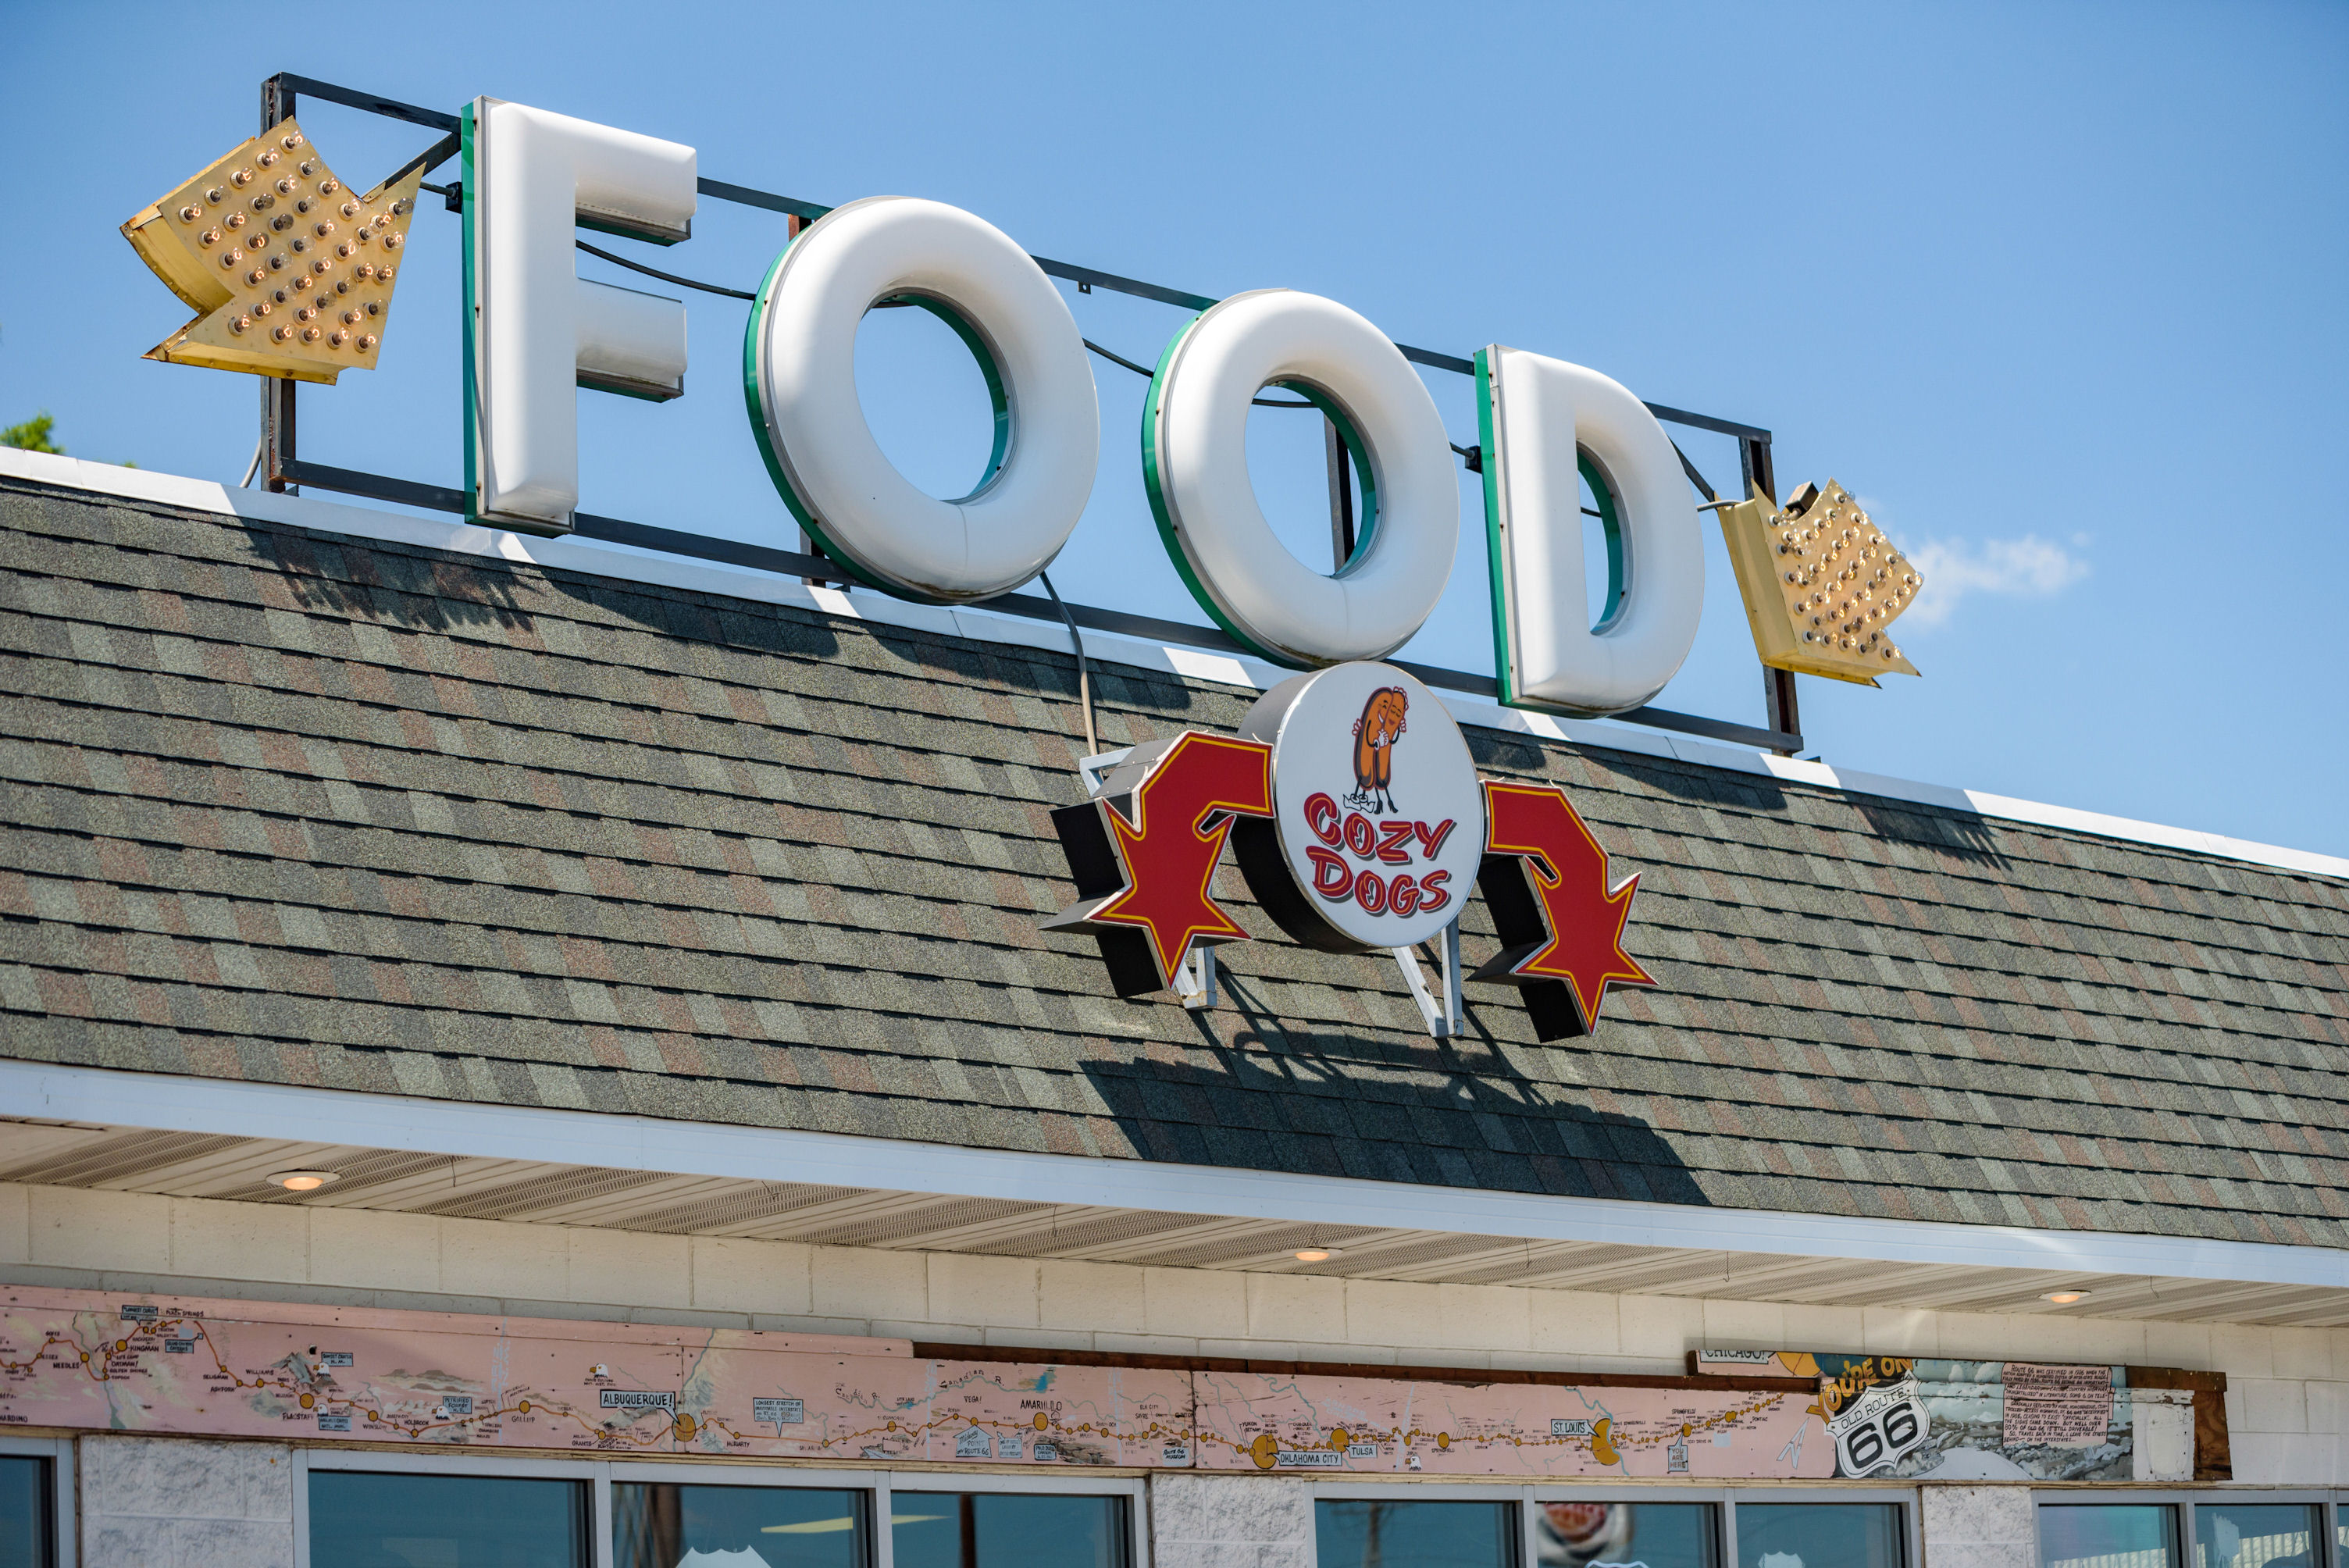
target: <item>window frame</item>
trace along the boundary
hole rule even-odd
[[[1401,1479],[1384,1483],[1347,1480],[1315,1481],[1308,1484],[1309,1502],[1315,1505],[1323,1501],[1395,1501],[1502,1502],[1516,1504],[1516,1557],[1511,1568],[1534,1568],[1533,1488],[1521,1485],[1500,1485],[1470,1481],[1450,1482]],[[1310,1545],[1319,1557],[1319,1508],[1316,1509]]]
[[[1510,1483],[1429,1480],[1401,1477],[1383,1481],[1354,1479],[1309,1482],[1310,1500],[1384,1500],[1404,1495],[1426,1501],[1515,1501],[1518,1505],[1518,1563],[1529,1568],[1537,1562],[1536,1507],[1541,1501],[1682,1502],[1713,1506],[1718,1568],[1739,1568],[1735,1509],[1741,1496],[1749,1501],[1795,1504],[1851,1503],[1895,1504],[1899,1510],[1902,1568],[1922,1568],[1920,1490],[1913,1483],[1848,1481],[1830,1484],[1758,1482],[1699,1485],[1649,1480]]]
[[[1152,1472],[1125,1470],[1092,1477],[1056,1474],[973,1473],[968,1471],[898,1469],[881,1472],[874,1501],[876,1525],[873,1568],[895,1568],[893,1532],[883,1524],[894,1511],[889,1500],[895,1491],[1046,1495],[1123,1496],[1127,1499],[1126,1527],[1129,1568],[1150,1568],[1147,1482]]]
[[[39,1438],[0,1435],[0,1456],[37,1458],[49,1460],[50,1532],[53,1561],[57,1568],[75,1568],[78,1562],[78,1515],[75,1440],[71,1438]]]
[[[303,1446],[295,1448],[295,1568],[312,1568],[308,1502],[309,1475],[315,1470],[555,1479],[586,1483],[590,1500],[589,1568],[613,1568],[611,1487],[616,1480],[865,1491],[874,1525],[869,1568],[894,1568],[894,1544],[888,1524],[894,1491],[1124,1497],[1130,1568],[1148,1568],[1147,1472],[1123,1470],[1086,1475],[979,1473],[947,1469],[833,1467],[804,1463],[728,1461],[689,1455],[618,1459],[508,1456],[471,1452],[432,1453]]]
[[[610,1568],[608,1479],[595,1472],[606,1467],[581,1461],[473,1454],[421,1454],[384,1450],[295,1448],[293,1511],[295,1568],[312,1568],[308,1480],[314,1471],[548,1479],[588,1483],[589,1543],[587,1568]]]
[[[621,1482],[666,1482],[682,1485],[719,1485],[765,1488],[863,1491],[866,1496],[874,1535],[885,1534],[877,1521],[885,1517],[888,1490],[886,1472],[867,1468],[828,1469],[717,1461],[680,1455],[672,1460],[645,1459],[588,1461],[597,1472],[594,1481],[595,1542],[591,1555],[592,1568],[616,1568],[612,1545],[612,1485]],[[891,1568],[887,1548],[876,1540],[868,1557],[869,1568]]]
[[[1723,1568],[1746,1568],[1740,1559],[1736,1511],[1740,1498],[1756,1504],[1822,1505],[1856,1503],[1897,1506],[1899,1512],[1902,1568],[1920,1568],[1925,1562],[1921,1536],[1921,1491],[1915,1484],[1888,1484],[1857,1480],[1833,1484],[1733,1485],[1722,1489],[1726,1494],[1722,1518]]]
[[[2198,1537],[2195,1514],[2198,1502],[2216,1506],[2232,1502],[2249,1507],[2266,1504],[2313,1506],[2319,1510],[2319,1540],[2312,1556],[2316,1568],[2349,1568],[2349,1553],[2342,1548],[2339,1532],[2349,1494],[2322,1485],[2278,1488],[2252,1483],[2178,1487],[2173,1485],[2121,1488],[2090,1483],[2082,1485],[2037,1485],[2031,1488],[2034,1520],[2034,1552],[2036,1548],[2036,1513],[2042,1506],[2166,1505],[2174,1508],[2180,1561],[2177,1568],[2194,1568],[2192,1555]]]

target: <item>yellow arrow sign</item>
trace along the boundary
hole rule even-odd
[[[1782,509],[1757,493],[1721,512],[1721,521],[1761,661],[1764,665],[1873,686],[1883,673],[1919,674],[1889,635],[1891,623],[1912,604],[1923,583],[1918,566],[1896,548],[1843,487],[1831,479],[1824,490],[1806,483]]]
[[[332,384],[343,368],[375,366],[422,173],[420,167],[362,197],[348,192],[293,120],[242,145],[120,227],[149,267],[200,315],[144,356],[163,361]]]

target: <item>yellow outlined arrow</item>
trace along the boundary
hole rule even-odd
[[[120,226],[147,265],[200,315],[144,356],[169,362],[331,384],[346,366],[375,366],[422,173],[420,167],[362,197],[345,189],[295,123],[290,119],[239,147]]]

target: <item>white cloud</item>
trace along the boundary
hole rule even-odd
[[[1903,620],[1922,629],[1948,622],[1961,599],[1973,593],[2015,597],[2050,597],[2088,575],[2089,563],[2058,543],[2028,534],[2019,539],[1926,542],[1909,552],[1924,579],[1923,590]],[[2075,546],[2086,543],[2085,535],[2075,537]]]

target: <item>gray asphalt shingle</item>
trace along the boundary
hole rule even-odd
[[[1112,997],[1092,944],[1037,929],[1071,894],[1048,812],[1078,798],[1075,670],[1067,659],[744,601],[0,484],[0,1002],[8,1054],[29,1059],[1151,1159],[1687,1202],[2349,1245],[2349,887],[2338,881],[1642,756],[1468,730],[1483,771],[1558,780],[1643,892],[1626,940],[1663,986],[1616,995],[1597,1037],[1541,1047],[1508,991],[1471,987],[1469,1039],[1430,1042],[1389,960],[1315,954],[1277,937],[1228,868],[1217,892],[1263,941],[1223,949],[1227,1004],[1208,1016]],[[1237,723],[1248,694],[1121,665],[1095,670],[1103,745]],[[1475,903],[1463,922],[1472,967],[1494,941]]]

